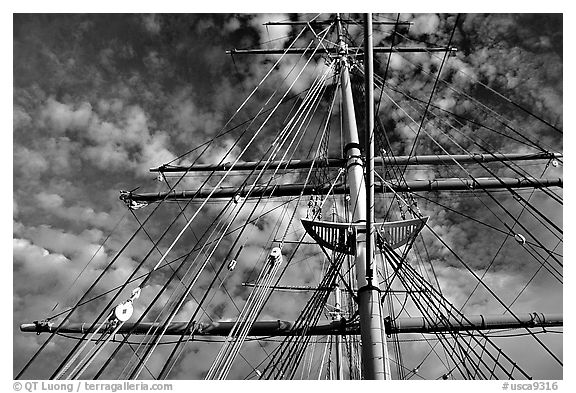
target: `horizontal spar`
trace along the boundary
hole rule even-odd
[[[389,185],[375,184],[375,193],[433,191],[448,191],[484,189],[523,188],[563,187],[563,182],[561,178],[504,178],[498,179],[492,178],[475,180],[462,178],[456,179],[414,180],[401,183],[394,183]],[[216,190],[180,191],[149,193],[130,193],[122,198],[133,201],[149,203],[165,199],[170,200],[201,199],[206,198],[211,194],[211,198],[231,198],[237,196],[246,197],[249,189],[239,189],[231,186],[230,188],[220,188]],[[294,185],[256,186],[248,196],[252,198],[273,196],[277,197],[306,195],[313,195],[324,194],[330,191],[331,184],[317,186],[292,184]],[[333,187],[332,192],[338,195],[349,193],[348,185],[339,184]]]
[[[266,54],[271,55],[296,54],[314,53],[318,55],[323,54],[329,54],[338,55],[339,51],[338,47],[328,48],[323,47],[314,49],[310,48],[298,48],[276,49],[235,49],[227,50],[225,54]],[[397,47],[393,48],[387,47],[374,47],[373,50],[376,53],[395,53],[428,52],[444,52],[449,51],[454,52],[458,49],[453,47],[448,48],[444,47]],[[363,54],[363,47],[349,47],[348,49],[349,53],[359,55]]]
[[[523,161],[548,159],[557,159],[562,158],[562,154],[548,153],[534,153],[530,154],[483,154],[461,155],[431,155],[417,156],[375,157],[375,165],[397,166],[414,165],[432,165],[439,164],[444,165],[469,163],[490,162]],[[279,168],[289,170],[310,168],[313,163],[315,167],[330,167],[337,168],[345,166],[346,160],[342,158],[327,158],[329,159],[305,160],[273,161],[268,163],[262,162],[240,162],[233,166],[233,170],[259,170],[265,168],[273,170]],[[150,172],[190,172],[213,171],[228,171],[232,166],[231,162],[218,165],[210,164],[197,164],[193,166],[170,165],[166,165],[150,168]]]
[[[312,26],[319,25],[330,25],[335,23],[335,20],[314,20],[310,21],[298,21],[268,22],[262,24],[268,26],[283,26],[287,25],[291,26],[312,25]],[[414,22],[404,21],[395,22],[393,21],[376,21],[372,21],[372,25],[412,25]],[[344,24],[361,24],[364,22],[354,20],[344,19],[340,19],[340,22]]]
[[[334,289],[334,287],[324,287],[302,286],[270,286],[269,289],[276,291],[304,292],[313,291],[327,291],[332,292]],[[403,290],[399,290],[389,289],[385,292],[390,293],[417,293],[426,292],[423,290],[409,290],[411,291]],[[244,286],[252,287],[261,286],[254,283],[242,283],[243,287]],[[315,242],[311,244],[316,244]]]
[[[509,315],[471,315],[454,318],[454,317],[449,318],[448,322],[444,320],[429,321],[424,317],[398,318],[393,322],[386,318],[385,323],[386,332],[391,331],[394,333],[434,333],[450,331],[484,330],[547,327],[558,327],[563,326],[563,314],[546,314],[534,312],[534,313],[517,314],[516,317]]]
[[[516,315],[518,319],[508,315],[472,315],[456,319],[430,321],[423,317],[399,318],[392,322],[388,319],[385,320],[385,330],[387,334],[417,333],[436,333],[440,332],[503,329],[555,327],[563,326],[563,316],[559,314],[525,313]],[[188,328],[188,322],[172,322],[168,326],[164,335],[190,335],[193,331],[196,336],[227,336],[236,322],[224,322],[200,323]],[[293,329],[294,322],[276,320],[255,322],[249,332],[248,336],[276,336],[299,335],[303,333],[298,329]],[[348,323],[342,320],[307,328],[305,335],[355,335],[359,334],[359,327],[357,323]],[[133,323],[127,322],[119,329],[118,334],[127,334],[144,335],[151,331],[158,335],[164,329],[154,329],[160,325],[156,323],[141,323],[137,325]],[[58,325],[53,323],[38,322],[20,325],[21,332],[50,333],[55,331]],[[90,324],[82,323],[67,323],[57,331],[63,334],[80,334],[93,332],[99,326],[89,329]],[[103,331],[110,327],[104,324]]]

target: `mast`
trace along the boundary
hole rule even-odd
[[[374,278],[373,266],[373,259],[374,254],[373,250],[374,240],[373,226],[374,218],[374,147],[373,142],[374,120],[374,111],[373,102],[374,98],[373,89],[373,52],[371,14],[369,13],[364,15],[364,44],[365,48],[364,52],[365,98],[365,128],[366,180],[366,200],[367,210],[366,231],[367,235],[366,242],[366,277],[369,285]]]
[[[358,228],[356,235],[356,247],[355,260],[362,349],[362,367],[364,379],[375,380],[385,379],[384,355],[384,344],[381,332],[384,328],[382,320],[379,292],[378,288],[373,286],[371,277],[367,277],[367,248],[367,232]],[[350,193],[350,204],[352,212],[352,223],[365,223],[369,225],[367,221],[366,190],[364,182],[364,174],[352,94],[347,48],[343,38],[340,22],[338,14],[337,28],[338,28],[340,71],[343,107],[343,131],[346,139],[345,154],[347,161],[347,176]]]
[[[375,233],[374,229],[375,215],[374,210],[375,206],[374,197],[374,120],[375,116],[374,109],[374,86],[373,51],[372,14],[368,13],[364,15],[364,49],[365,101],[365,140],[366,162],[366,191],[367,215],[366,230],[367,234],[366,245],[366,274],[371,293],[370,295],[371,303],[375,306],[374,299],[377,303],[379,312],[375,318],[379,317],[380,322],[379,326],[382,343],[384,368],[384,379],[391,379],[386,337],[382,323],[382,303],[377,278],[377,268],[374,264],[375,246]]]

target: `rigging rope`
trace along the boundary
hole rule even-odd
[[[507,188],[510,193],[517,199],[524,202],[524,204],[534,211],[560,233],[562,233],[562,230],[536,209],[517,192],[511,188]],[[496,158],[496,152],[493,151],[482,146],[477,142],[463,133],[451,124],[448,124],[448,126],[473,143],[481,148],[487,153]],[[438,130],[445,135],[459,148],[471,156],[474,155],[462,146],[449,135],[440,129]],[[485,164],[481,162],[477,163],[493,176],[498,179],[497,175]],[[503,160],[502,162],[508,167],[518,174],[525,176],[524,173],[518,170],[512,165]],[[558,197],[553,192],[549,192],[546,188],[542,188],[542,190],[554,199]],[[536,178],[535,183],[540,184]],[[439,121],[444,121],[441,117]],[[561,203],[562,202],[556,199],[557,202]],[[517,167],[521,170],[523,168]]]
[[[205,205],[212,195],[217,188],[219,187],[241,157],[256,138],[259,133],[283,100],[286,96],[288,91],[291,89],[295,82],[298,77],[297,77],[287,90],[273,110],[268,116],[261,126],[256,131],[250,140],[247,145],[238,156],[234,162],[225,174],[221,178],[215,187],[200,206],[192,217],[187,223],[177,236],[168,249],[164,254],[160,260],[145,279],[141,285],[142,286],[147,280],[150,276],[161,264],[171,250],[182,235]],[[299,77],[304,69],[298,74]]]
[[[283,339],[282,343],[275,351],[272,359],[262,373],[261,379],[268,379],[272,378],[276,379],[286,377],[290,379],[293,377],[304,350],[311,337],[305,335],[309,327],[314,325],[320,316],[324,305],[329,295],[329,291],[315,291],[310,299],[291,328],[293,335],[287,336]],[[331,261],[328,271],[318,287],[332,287],[337,276],[337,273],[344,259],[344,254],[340,254],[335,261]]]
[[[425,294],[434,296],[437,300],[435,302],[431,296],[426,304],[437,308],[438,312],[433,315],[428,314],[427,310],[420,304],[419,308],[423,314],[429,318],[431,324],[435,324],[434,318],[439,318],[449,325],[452,325],[448,317],[445,317],[439,307],[442,306],[449,316],[457,315],[456,319],[457,323],[461,320],[471,322],[443,297],[438,294],[433,287],[422,278],[410,265],[405,263],[400,266],[400,259],[392,250],[386,249],[386,253],[390,258],[396,264],[398,269],[403,269],[403,274],[398,276],[407,288],[413,287],[423,286],[430,290]],[[472,354],[476,355],[479,361],[486,367],[488,366],[481,357],[473,351],[472,347],[468,344],[468,350],[465,350],[463,345],[457,340],[454,340],[461,352],[461,359],[466,370],[468,376],[473,377],[473,374],[469,372],[466,366],[466,359]],[[453,332],[449,332],[455,339],[458,335]],[[502,352],[498,347],[493,344],[492,345],[497,351]],[[418,306],[419,303],[414,295],[413,299]],[[423,292],[414,292],[421,297]],[[481,370],[482,377],[486,377]],[[493,357],[489,352],[488,354],[492,359]],[[506,371],[501,365],[501,370]],[[524,372],[524,377],[529,377]]]
[[[420,133],[424,124],[429,107],[434,95],[444,65],[447,58],[449,54],[449,49],[444,54],[443,58],[437,73],[428,101],[417,130],[412,146],[408,155],[410,157],[413,153],[415,149]],[[450,48],[457,26],[460,15],[461,14],[457,14],[455,23],[450,36],[447,46],[447,48]],[[402,171],[404,173],[406,170],[407,164]]]
[[[523,226],[523,224],[519,223],[522,229],[533,239],[552,257],[554,261],[561,265],[561,262],[553,256],[535,236]],[[492,194],[486,190],[482,190],[485,194],[497,204],[507,215],[512,217],[512,219],[514,218],[508,210],[504,208],[500,202],[496,200]],[[494,212],[481,200],[480,200],[486,208],[490,210],[495,217],[511,232],[508,224],[501,220],[500,216]],[[447,154],[450,155],[443,146],[436,141],[426,130],[423,130],[428,137],[442,150]],[[453,159],[456,165],[470,177],[475,183],[477,182],[474,176],[469,172],[459,163]],[[402,110],[404,109],[397,105],[393,99],[387,95],[388,98],[394,103]],[[472,190],[472,194],[476,195],[476,191]],[[411,120],[416,123],[409,115],[408,116]]]
[[[134,233],[118,252],[117,254],[105,268],[77,303],[70,311],[55,330],[27,363],[16,377],[16,379],[20,378],[30,365],[44,349],[63,325],[77,308],[80,303],[83,302],[88,293],[95,287],[105,274],[133,240],[139,232],[152,216],[160,207],[167,197],[169,193],[158,203],[142,224]],[[109,302],[108,304],[101,312],[91,325],[90,330],[94,327],[107,310],[113,303],[122,291],[151,254],[154,250],[154,246],[142,260],[127,280]],[[56,371],[52,374],[52,378],[59,373],[63,365],[68,361],[81,343],[79,341],[70,351],[62,363],[57,367]],[[171,191],[181,182],[189,171],[189,167],[172,187]],[[178,217],[177,215],[161,236],[158,242],[165,236]],[[239,137],[234,144],[230,147],[227,154],[222,159],[220,163],[221,164],[239,141]],[[203,151],[195,159],[192,165],[204,154],[211,144],[207,144]],[[201,187],[207,184],[211,176],[208,176]],[[147,274],[142,282],[146,282],[150,275],[151,274]],[[185,204],[188,206],[192,199]],[[83,339],[88,335],[85,332]],[[138,291],[137,287],[134,291]]]
[[[206,256],[204,263],[197,269],[190,283],[183,285],[184,290],[184,294],[180,296],[180,300],[185,299],[189,292],[200,275],[204,270],[213,253],[224,236],[225,231],[224,227],[226,223],[228,207],[232,205],[230,200],[216,218],[213,223],[214,227],[208,238],[209,239],[215,234],[217,240],[213,240],[214,244],[212,248],[211,254]],[[139,323],[153,306],[172,281],[177,276],[187,259],[185,259],[178,267],[163,286],[161,290],[150,304],[137,323]],[[166,301],[166,303],[161,309],[154,322],[158,321],[164,311],[169,312],[174,310],[174,306],[167,306],[171,302],[176,303],[179,301],[174,299],[177,293],[178,286]],[[204,243],[202,247],[188,267],[183,276],[187,276],[194,266],[201,254],[204,254],[204,249],[207,243]],[[160,327],[159,323],[155,328],[151,326],[146,334],[148,338],[148,343],[154,338],[159,337],[156,333]],[[138,367],[142,366],[146,360],[146,356],[138,359]],[[130,367],[130,362],[124,368],[122,374]],[[236,207],[232,207],[232,210],[228,213],[233,213]],[[163,328],[169,324],[164,322]],[[159,343],[159,339],[152,344]],[[146,342],[142,341],[139,347]],[[129,331],[128,337],[131,333]],[[209,244],[212,246],[212,242]]]
[[[270,275],[270,279],[266,281],[264,285],[257,285],[257,288],[265,288],[259,292],[255,289],[246,303],[245,308],[235,324],[235,328],[242,323],[243,329],[237,337],[234,336],[237,332],[233,329],[230,333],[226,342],[225,346],[223,346],[205,379],[225,379],[229,371],[233,361],[247,335],[249,330],[260,311],[263,304],[264,299],[267,295],[271,281],[274,277]],[[329,70],[326,70],[323,77],[319,79],[318,87],[324,84]],[[286,155],[291,146],[289,146],[280,161],[284,161]],[[310,92],[321,91],[313,87]],[[313,93],[314,101],[319,96],[315,93]],[[301,126],[294,135],[301,133]],[[304,103],[302,107],[308,106]],[[291,144],[295,140],[293,137]],[[298,117],[295,123],[299,121]],[[282,248],[283,241],[280,246]],[[234,341],[230,340],[234,337]]]
[[[537,115],[505,96],[501,93],[497,91],[493,88],[482,82],[477,78],[471,75],[460,69],[455,70],[464,75],[470,80],[475,83],[483,87],[516,107],[524,112],[540,121],[562,135],[563,131],[558,128],[547,121],[540,116]],[[432,56],[437,58],[438,57],[431,52],[427,52]],[[411,40],[411,39],[399,33],[402,37]]]
[[[86,264],[77,275],[73,281],[68,287],[65,292],[62,296],[62,300],[65,300],[70,291],[78,281],[80,277],[84,272],[96,256],[104,246],[104,245],[120,224],[124,219],[127,213],[126,210],[124,213],[114,226],[112,230],[108,234],[104,240],[103,240],[98,248]],[[59,305],[61,301],[57,301],[51,310],[53,312]],[[45,320],[49,320],[54,317],[50,317]]]
[[[121,288],[123,286],[119,285],[79,304],[79,306],[82,306],[90,302],[94,301],[107,295]],[[287,204],[292,202],[297,198],[295,197],[286,201],[279,205],[274,207],[268,211],[261,214],[260,217],[264,216],[273,212],[277,209],[281,208]],[[175,271],[171,268],[171,264],[175,263],[182,259],[186,257],[186,254],[179,257],[177,257],[171,261],[164,264],[157,270],[159,270],[165,267],[169,267],[173,271]],[[51,316],[47,320],[53,319],[70,311],[71,309],[69,308]],[[131,279],[128,283],[134,282],[146,276],[147,272]],[[241,229],[241,226],[227,232],[224,236],[228,236],[232,234]],[[259,217],[248,221],[248,224],[254,223]],[[200,248],[195,248],[191,250],[190,254],[200,250]],[[211,242],[207,242],[207,246],[211,244]]]
[[[281,145],[280,144],[280,146],[281,146]],[[278,168],[277,169],[278,171]]]

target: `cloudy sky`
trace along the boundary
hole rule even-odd
[[[170,161],[217,134],[276,59],[271,57],[229,57],[225,49],[282,45],[291,31],[284,27],[262,27],[262,22],[288,19],[288,15],[230,15],[226,14],[182,15],[21,15],[14,15],[13,50],[13,312],[14,371],[20,369],[46,337],[19,333],[18,324],[48,317],[74,303],[139,225],[118,198],[118,190],[161,191],[167,188],[147,169]],[[549,151],[562,152],[562,134],[506,101],[506,97],[539,116],[558,129],[563,129],[563,44],[561,15],[460,15],[452,43],[459,51],[446,62],[432,102],[436,116],[447,110],[513,135],[492,112],[500,113],[513,128]],[[419,198],[419,206],[430,218],[430,225],[480,276],[495,254],[497,258],[484,279],[508,305],[539,267],[512,238],[501,252],[495,252],[505,236]],[[411,116],[420,121],[421,106],[427,102],[442,54],[393,55],[381,106],[381,119],[390,136],[395,154],[408,154],[415,138]],[[451,131],[452,140],[437,129],[450,130],[438,117],[429,116],[415,151],[421,154],[442,153],[426,136],[433,135],[450,153],[463,154],[451,140],[472,151],[482,152],[473,141],[500,152],[534,152],[534,148],[478,127],[473,121],[451,122],[460,132]],[[423,234],[446,297],[461,307],[476,282],[430,233]],[[404,14],[400,19],[414,22],[410,29],[402,29],[396,39],[404,45],[447,45],[457,17],[451,14]],[[518,312],[562,312],[562,287],[544,271],[538,274],[512,308]],[[423,195],[500,228],[507,219],[494,201],[454,193],[445,197]],[[95,291],[101,293],[123,282],[151,244],[142,232]],[[247,291],[235,288],[249,276],[263,246],[261,239],[272,227],[272,218],[254,227],[245,255],[246,263],[226,286],[240,303]],[[539,351],[536,359],[526,357],[526,347],[538,345],[523,337],[510,344],[497,340],[512,355],[526,360],[526,368],[541,378],[561,378],[562,371]],[[276,84],[291,83],[287,76],[295,61],[280,64],[262,96],[250,101],[234,124],[247,120],[259,110],[259,101]],[[562,208],[541,193],[521,193],[557,225],[562,225]],[[499,314],[505,311],[484,291],[478,291],[467,305],[466,312]],[[29,376],[44,379],[53,371],[47,365],[51,356],[61,357],[67,340],[56,340]],[[523,224],[550,250],[558,243],[555,237],[527,213],[522,213]],[[287,282],[311,282],[318,278],[318,265],[287,270]],[[230,147],[235,133],[217,140],[201,162],[217,162]],[[406,174],[413,179],[465,176],[456,170],[423,168]],[[146,230],[157,239],[178,207],[172,204]],[[215,299],[214,317],[232,319],[237,312],[224,295]],[[533,176],[562,177],[561,168],[540,163],[524,167]],[[244,161],[259,158],[274,134],[266,130],[258,144],[241,157]],[[319,60],[289,92],[298,93],[325,66]],[[200,377],[204,364],[175,370],[177,378]],[[517,202],[504,195],[498,195],[497,200],[516,216],[521,213]],[[376,45],[390,45],[390,27],[381,27],[375,34]],[[293,314],[299,301],[285,297],[271,300]],[[169,272],[154,279],[149,292],[143,294],[142,303],[151,298]],[[189,361],[199,351],[209,359],[217,352],[201,345],[184,355]],[[555,353],[562,356],[560,334],[545,339]],[[96,307],[85,307],[72,319],[93,318]],[[264,317],[291,319],[297,315],[280,316],[271,306]],[[377,71],[383,74],[387,57],[377,56]],[[493,165],[499,175],[514,177],[511,171]],[[207,224],[209,215],[199,218],[198,235]],[[349,36],[362,39],[358,27],[350,26]],[[196,176],[183,182],[189,189],[200,182]],[[490,176],[484,169],[469,169],[477,176]],[[405,349],[425,354],[425,347],[415,348],[410,343]],[[193,309],[196,303],[190,300],[181,315]],[[187,247],[180,245],[173,257],[181,255]],[[424,102],[407,99],[402,91]],[[211,214],[217,212],[217,206],[206,207]],[[378,18],[396,19],[395,13]],[[90,266],[75,280],[89,260]],[[111,231],[115,234],[100,248]],[[438,372],[431,367],[427,378]],[[562,244],[554,251],[562,254]],[[394,104],[402,101],[404,110]],[[139,212],[142,221],[147,213]]]

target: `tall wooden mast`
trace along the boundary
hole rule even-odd
[[[371,261],[373,239],[367,240],[367,230],[357,226],[355,260],[362,349],[362,370],[364,379],[385,379],[384,353],[385,337],[382,333],[384,329],[378,288],[373,285]],[[338,20],[340,74],[342,94],[343,125],[346,144],[344,149],[347,162],[347,176],[350,193],[350,208],[352,212],[351,222],[355,224],[366,223],[366,227],[371,227],[372,220],[367,220],[367,198],[366,185],[364,181],[364,167],[361,153],[353,100],[349,69],[350,65],[347,53],[347,48],[342,35],[342,29]],[[369,257],[366,247],[370,246]],[[371,59],[372,55],[364,55]],[[371,104],[371,100],[367,105]]]

